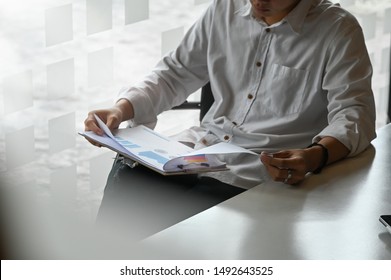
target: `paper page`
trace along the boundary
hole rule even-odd
[[[94,115],[94,116],[96,120],[97,121],[99,126],[110,138],[114,139],[114,137],[110,130],[104,122],[95,114]]]
[[[256,155],[255,153],[235,145],[223,142],[199,150],[195,150],[185,145],[165,136],[161,135],[154,131],[142,125],[130,128],[116,130],[112,133],[103,121],[102,121],[95,115],[98,124],[107,136],[105,137],[99,136],[93,133],[87,132],[84,134],[106,146],[111,147],[115,150],[157,170],[173,172],[174,171],[179,172],[188,170],[192,170],[225,169],[225,163],[220,161],[216,155],[232,153],[248,153]]]
[[[161,135],[150,129],[141,125],[136,127],[125,129],[120,129],[114,133],[115,140],[126,149],[145,162],[162,170],[165,163],[172,159],[193,151],[193,149],[174,140]]]
[[[111,139],[108,135],[104,134],[103,136],[98,135],[91,131],[85,131],[81,133],[78,133],[83,136],[85,136],[104,146],[109,147],[120,153],[125,155],[129,155],[128,151],[123,147],[116,142],[115,140]]]
[[[197,150],[195,150],[185,155],[189,156],[189,155],[210,154],[222,154],[241,153],[247,153],[251,154],[258,155],[258,154],[247,149],[228,143],[222,142],[211,146]]]
[[[220,168],[220,169],[225,167],[225,163],[218,159],[217,155],[239,153],[247,153],[259,156],[256,153],[238,146],[228,143],[223,142],[198,150],[194,150],[191,152],[172,160],[168,161],[163,167],[164,170],[178,170],[185,169],[190,170],[201,169],[199,170],[208,169],[215,169]]]
[[[130,155],[143,163],[163,171],[163,165],[172,158],[176,157],[175,152],[178,148],[171,148],[166,146],[171,142],[168,138],[159,135],[155,132],[141,125],[136,127],[124,129],[118,129],[112,134],[110,130],[104,122],[96,115],[94,115],[100,128],[104,131],[107,136],[113,139],[113,142],[117,142],[116,146],[120,146],[122,150],[125,150],[125,155]],[[187,148],[185,151],[188,152]]]
[[[163,168],[168,171],[177,171],[190,170],[207,171],[222,170],[226,170],[226,164],[218,159],[217,155],[213,155],[201,154],[203,155],[198,155],[182,156],[171,160],[166,163]]]

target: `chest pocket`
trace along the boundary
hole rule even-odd
[[[290,115],[300,112],[305,94],[305,90],[309,74],[308,71],[299,69],[291,68],[273,63],[269,76],[265,78],[266,87],[265,92],[265,98],[269,109],[273,115],[279,116]]]

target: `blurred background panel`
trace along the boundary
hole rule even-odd
[[[92,239],[89,230],[93,226],[103,193],[106,178],[115,155],[106,149],[97,149],[76,133],[84,129],[84,120],[88,111],[111,105],[121,87],[135,83],[150,71],[162,55],[172,50],[195,20],[204,12],[211,0],[14,0],[0,2],[0,21],[2,31],[0,35],[0,101],[0,186],[2,207],[9,207],[5,219],[2,214],[2,223],[6,223],[8,234],[13,234],[13,243],[7,243],[13,258],[80,258],[85,256],[85,239]],[[374,70],[373,86],[376,102],[378,128],[386,124],[389,98],[391,9],[391,0],[340,0],[341,5],[353,13],[362,24],[366,41]],[[167,111],[160,116],[156,129],[168,136],[188,126],[198,124],[198,111]],[[64,234],[68,229],[80,238]],[[198,91],[189,100],[200,98]],[[177,122],[178,114],[181,114],[181,123]],[[83,239],[83,230],[87,238]]]

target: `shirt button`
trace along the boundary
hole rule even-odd
[[[230,137],[227,135],[225,135],[224,138],[225,141],[228,141]]]
[[[248,94],[247,98],[248,96],[248,99],[252,100],[250,99],[253,99],[254,96],[252,94]]]
[[[204,139],[203,138],[201,142],[203,143],[201,144],[207,145],[207,141]]]
[[[256,66],[259,67],[263,64],[262,63],[258,61],[257,63],[256,61]]]
[[[266,28],[265,30],[268,34],[271,30],[270,28]]]

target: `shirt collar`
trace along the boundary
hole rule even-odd
[[[308,14],[310,10],[310,9],[315,1],[313,0],[301,0],[297,5],[285,18],[286,22],[288,22],[294,32],[299,34],[301,32],[305,19]]]
[[[252,6],[249,0],[248,3],[242,7],[240,8],[236,11],[235,10],[235,14],[237,14],[244,17],[250,17],[252,13]]]
[[[300,33],[306,17],[314,1],[315,0],[301,0],[297,5],[283,20],[284,21],[288,22],[294,32],[299,34]],[[249,0],[248,3],[242,7],[238,9],[235,13],[241,16],[246,17],[251,17],[252,13],[252,6]]]

